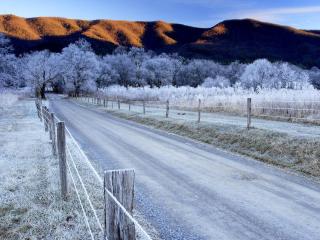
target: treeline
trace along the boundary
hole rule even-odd
[[[81,91],[93,91],[113,85],[137,87],[150,86],[151,88],[171,85],[176,86],[188,86],[195,87],[199,86],[210,87],[234,87],[251,88],[257,91],[268,88],[272,89],[277,88],[299,89],[312,87],[320,88],[320,70],[315,67],[309,70],[284,62],[278,62],[272,63],[265,59],[260,59],[250,64],[243,64],[239,62],[234,62],[228,65],[223,65],[210,60],[192,59],[187,59],[175,54],[159,54],[139,48],[132,48],[118,47],[112,55],[99,56],[94,53],[89,43],[84,40],[80,40],[63,49],[61,53],[54,53],[47,51],[34,52],[20,56],[14,55],[8,39],[0,35],[0,87],[15,88],[30,86],[37,95],[44,97],[44,92],[47,87],[51,87],[55,91],[68,93],[72,92],[77,93]]]

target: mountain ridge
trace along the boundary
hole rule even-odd
[[[261,58],[267,58],[272,61],[286,61],[309,67],[314,66],[320,66],[320,30],[301,30],[292,27],[263,22],[252,19],[228,20],[219,23],[210,28],[200,28],[179,24],[156,21],[151,22],[139,21],[108,20],[104,19],[90,20],[72,19],[56,17],[44,17],[24,18],[13,15],[0,15],[0,31],[11,39],[17,54],[23,53],[35,50],[49,49],[53,51],[60,51],[64,47],[80,38],[84,38],[91,42],[95,51],[102,54],[110,52],[118,46],[126,46],[143,47],[158,52],[176,52],[184,56],[192,58],[196,57],[213,59],[222,62],[228,62],[238,60],[246,62]]]

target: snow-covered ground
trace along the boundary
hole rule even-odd
[[[43,125],[37,117],[34,101],[28,100],[15,101],[18,97],[11,95],[6,97],[1,94],[1,99],[6,99],[6,103],[5,108],[0,109],[0,239],[16,240],[17,239],[89,239],[88,231],[80,208],[78,199],[73,187],[71,180],[69,178],[69,199],[65,202],[61,200],[60,193],[58,159],[53,157],[48,134],[45,133]],[[97,228],[93,215],[88,207],[78,179],[75,177],[76,182],[95,236],[100,237],[101,233]],[[103,191],[93,183],[90,186],[90,196],[103,199]],[[75,154],[74,160],[84,179],[84,183],[88,184],[87,180],[93,178],[85,173],[85,166],[79,163]],[[101,201],[94,201],[96,209]],[[72,153],[76,150],[70,146]]]

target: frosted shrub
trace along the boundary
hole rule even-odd
[[[258,93],[253,88],[247,89],[239,87],[228,87],[224,88],[216,87],[207,88],[202,86],[195,88],[185,86],[181,87],[166,86],[159,88],[142,87],[138,88],[131,87],[127,88],[119,86],[113,86],[103,89],[99,91],[110,98],[118,98],[128,100],[135,100],[158,101],[158,105],[169,99],[171,106],[179,109],[196,110],[198,105],[198,100],[202,99],[202,107],[204,111],[213,112],[225,112],[241,114],[246,114],[246,104],[247,98],[252,98],[253,115],[264,115],[294,117],[314,117],[318,117],[316,110],[320,108],[320,92],[313,88],[307,88],[299,90],[289,89],[260,89]]]

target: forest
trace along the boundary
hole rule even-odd
[[[288,89],[299,90],[320,88],[320,70],[316,67],[307,69],[285,62],[271,62],[266,59],[258,59],[251,63],[247,64],[236,61],[227,65],[221,64],[212,60],[183,58],[177,54],[159,54],[136,47],[129,48],[120,46],[111,54],[102,56],[95,54],[90,45],[86,40],[81,39],[65,48],[59,54],[47,50],[27,53],[20,56],[14,55],[10,40],[3,35],[0,35],[0,88],[8,88],[13,89],[29,87],[37,96],[45,97],[44,92],[49,89],[59,93],[75,94],[93,92],[113,86],[121,86],[127,89],[134,87],[160,88],[166,86],[171,86],[177,88],[184,86],[207,88],[221,88],[248,89],[256,93],[270,89]]]

